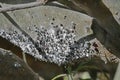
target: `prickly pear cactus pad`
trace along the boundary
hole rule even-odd
[[[39,60],[50,62],[60,65],[73,62],[75,60],[80,59],[85,57],[90,58],[94,56],[101,56],[101,59],[105,61],[106,62],[109,60],[113,59],[113,60],[117,61],[115,56],[111,58],[106,58],[106,54],[110,53],[103,46],[99,46],[101,45],[99,41],[93,36],[93,38],[88,40],[89,35],[92,35],[93,33],[91,29],[92,19],[92,18],[86,15],[73,11],[59,8],[55,7],[41,6],[43,7],[38,7],[30,9],[10,12],[8,13],[0,14],[0,35],[1,37],[6,39],[10,42],[19,47],[20,47],[23,52],[28,54]],[[100,45],[97,44],[99,43]],[[37,10],[37,14],[36,12]]]

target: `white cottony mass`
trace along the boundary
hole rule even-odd
[[[10,32],[9,33],[4,31],[5,30],[0,30],[0,36],[8,40],[14,44],[22,49],[24,53],[27,53],[31,55],[39,60],[52,62],[57,64],[59,65],[69,63],[75,60],[76,59],[87,57],[91,57],[95,55],[100,52],[97,49],[97,47],[93,46],[94,42],[92,43],[88,41],[78,42],[75,39],[76,35],[75,34],[75,28],[71,28],[69,29],[65,28],[62,26],[56,26],[49,29],[45,29],[44,27],[32,29],[29,30],[32,31],[36,33],[36,39],[35,41],[21,32],[14,31],[14,30]]]

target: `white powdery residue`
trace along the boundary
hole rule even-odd
[[[47,60],[40,54],[38,55],[34,55],[35,58],[39,60],[41,60],[47,62]]]
[[[70,46],[74,44],[75,36],[73,28],[72,30],[73,30],[72,32],[70,28],[70,30],[68,29],[66,29],[63,27],[52,28],[48,30],[43,28],[43,27],[34,31],[39,35],[37,35],[37,39],[36,42],[40,48],[44,51],[48,60],[48,61],[61,64],[62,63],[68,62],[66,60],[67,57],[66,56],[70,55],[69,53],[71,52],[70,47]]]
[[[7,33],[4,31],[0,31],[0,37],[1,35],[4,39],[5,38],[19,47],[23,50],[23,52],[27,53],[40,60],[45,61],[53,62],[59,65],[67,63],[70,61],[74,60],[75,59],[86,57],[90,57],[95,52],[93,48],[91,47],[91,43],[87,41],[86,41],[82,43],[76,44],[75,37],[76,37],[75,32],[75,28],[71,29],[65,29],[64,27],[58,26],[59,27],[54,27],[50,29],[45,29],[44,27],[32,29],[33,30],[30,30],[35,32],[37,36],[35,41],[34,42],[29,39],[28,36],[25,35],[21,33],[19,33],[16,31],[11,32],[13,31],[9,32],[11,33]],[[41,55],[40,51],[37,50],[40,49],[42,53]],[[72,46],[75,45],[75,47]]]
[[[2,34],[6,31],[3,30],[0,30],[0,35],[4,35]]]
[[[48,30],[48,34],[49,32],[51,36],[54,36],[55,32],[56,31],[52,28]]]
[[[43,60],[41,56],[39,56],[39,53],[38,51],[32,42],[33,41],[29,41],[31,40],[27,37],[29,36],[26,36],[20,32],[18,32],[14,30],[9,32],[5,32],[4,30],[0,30],[0,36],[1,36],[6,39],[10,41],[12,43],[21,48],[24,53],[27,53],[33,56],[37,56],[41,57],[39,59]],[[39,57],[37,57],[37,58],[38,58]]]

